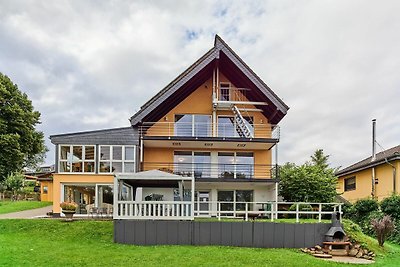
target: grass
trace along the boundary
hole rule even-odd
[[[30,201],[0,201],[0,214],[4,214],[14,212],[21,211],[38,208],[45,207],[53,204],[51,203],[53,202]]]
[[[348,265],[323,261],[302,253],[296,249],[270,249],[203,246],[137,246],[117,244],[113,243],[113,221],[76,221],[69,223],[58,220],[43,220],[0,220],[0,266],[132,266],[136,265],[143,266],[307,266],[311,267],[348,266]],[[373,266],[397,266],[400,261],[400,246],[392,245],[382,253]]]

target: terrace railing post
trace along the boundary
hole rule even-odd
[[[296,203],[296,223],[300,222],[299,221],[299,203]]]
[[[322,212],[321,214],[322,210],[322,205],[323,204],[319,203],[319,222],[321,222],[322,216]]]
[[[246,202],[245,205],[245,220],[248,221],[248,202]]]
[[[339,204],[339,221],[342,222],[342,212],[341,208],[342,204]]]
[[[221,204],[222,203],[218,202],[218,211],[217,209],[218,218],[219,222],[221,219]]]

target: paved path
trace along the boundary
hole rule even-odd
[[[47,212],[51,211],[52,210],[52,206],[48,206],[41,208],[28,210],[16,212],[4,214],[0,214],[0,219],[31,219],[40,216],[45,216]]]

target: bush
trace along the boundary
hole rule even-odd
[[[381,209],[384,213],[390,216],[391,216],[391,218],[399,222],[400,222],[400,195],[399,195],[394,194],[389,197],[386,198],[380,203]]]
[[[375,232],[376,237],[380,246],[382,247],[385,241],[389,235],[393,231],[395,227],[393,222],[390,216],[384,214],[383,218],[379,219],[373,219],[371,220],[371,224]]]
[[[313,210],[311,205],[309,204],[299,204],[299,211],[311,211]],[[299,218],[312,218],[312,214],[301,214],[300,213]],[[296,211],[296,204],[294,204],[290,206],[289,211]],[[288,218],[294,218],[297,216],[294,214],[289,214]]]
[[[356,211],[355,206],[350,203],[344,203],[342,206],[343,218],[354,220],[354,219],[356,216]]]
[[[381,220],[384,216],[385,215],[383,212],[379,211],[373,211],[367,215],[363,220],[359,222],[359,225],[364,233],[370,236],[374,236],[374,230],[371,224],[372,221],[375,220]]]
[[[379,204],[377,200],[370,198],[366,198],[368,199],[361,199],[356,201],[354,205],[355,212],[354,216],[356,217],[352,218],[358,223],[360,223],[366,220],[369,216],[371,212],[380,210],[379,209]]]

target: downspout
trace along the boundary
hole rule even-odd
[[[372,155],[371,162],[374,162],[376,159],[376,119],[373,119],[372,122]],[[371,190],[371,194],[372,198],[375,198],[376,196],[376,186],[375,181],[376,183],[376,178],[375,167],[372,167],[372,176],[371,183],[372,187]]]
[[[392,167],[393,171],[393,193],[396,194],[396,167],[388,161],[386,157],[385,158],[385,162]]]

